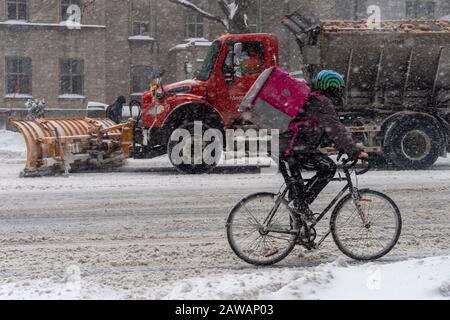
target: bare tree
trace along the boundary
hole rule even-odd
[[[83,12],[84,12],[90,8],[90,7],[94,7],[96,2],[96,0],[87,0],[83,2],[82,8],[81,8]]]
[[[215,21],[222,24],[228,32],[235,33],[249,33],[248,18],[247,14],[251,4],[251,0],[217,0],[220,8],[226,17],[222,17],[211,13],[204,10],[190,1],[191,0],[168,0],[171,2],[185,7],[196,12],[205,18]]]
[[[248,14],[252,0],[217,0],[220,8],[225,16],[224,17],[205,11],[190,0],[168,0],[171,2],[185,7],[196,12],[205,18],[206,18],[219,23],[223,25],[228,32],[235,33],[249,33],[248,18]],[[85,12],[91,7],[95,6],[96,0],[86,0],[83,4],[82,11]]]

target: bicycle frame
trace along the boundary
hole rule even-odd
[[[312,224],[309,228],[314,228],[327,214],[337,203],[348,190],[352,195],[353,200],[357,207],[362,220],[364,224],[366,223],[365,219],[365,215],[359,204],[359,198],[358,189],[354,187],[350,172],[348,167],[344,166],[343,170],[345,175],[345,179],[339,178],[333,178],[331,181],[341,182],[346,179],[347,183],[345,186],[335,197],[316,219],[316,223]],[[280,164],[280,170],[282,174],[286,181],[286,186],[283,191],[280,192],[274,206],[264,222],[263,227],[265,231],[268,231],[282,233],[288,233],[286,232],[280,232],[280,230],[272,230],[267,228],[267,225],[270,224],[281,203],[286,197],[291,188],[294,183],[292,176],[288,172],[285,161]],[[329,229],[328,231],[321,239],[316,246],[320,246],[330,234],[331,230]],[[302,181],[306,182],[310,180],[307,179]],[[295,230],[296,233],[299,230]],[[288,232],[293,233],[294,231]]]

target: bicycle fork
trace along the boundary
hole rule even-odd
[[[348,170],[345,172],[348,183],[349,181],[348,187],[349,185],[349,190],[352,196],[353,202],[357,209],[358,215],[359,215],[362,222],[363,226],[368,227],[367,218],[363,208],[361,205],[361,196],[359,192],[358,188],[354,187],[349,173]]]
[[[356,188],[352,188],[351,191],[353,202],[355,205],[357,209],[358,215],[360,216],[362,224],[366,227],[368,227],[367,217],[363,208],[361,204],[362,199],[358,189]]]

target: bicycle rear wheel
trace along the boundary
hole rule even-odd
[[[278,196],[270,193],[259,193],[250,196],[240,201],[231,211],[227,222],[227,235],[228,241],[232,249],[239,258],[250,264],[257,265],[272,265],[284,259],[295,247],[297,236],[299,232],[298,224],[296,215],[292,213],[286,200],[283,199],[277,208],[277,203]],[[270,223],[264,228],[264,223],[272,210],[276,211]]]
[[[366,261],[379,259],[391,251],[396,244],[401,234],[402,221],[399,209],[392,199],[379,192],[366,189],[359,191],[359,202],[367,223],[364,223],[350,193],[336,205],[330,220],[332,234],[335,242],[339,249],[346,255],[352,259]]]

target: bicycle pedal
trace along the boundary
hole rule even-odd
[[[309,251],[317,250],[318,249],[318,245],[314,242],[306,244],[303,246]]]

